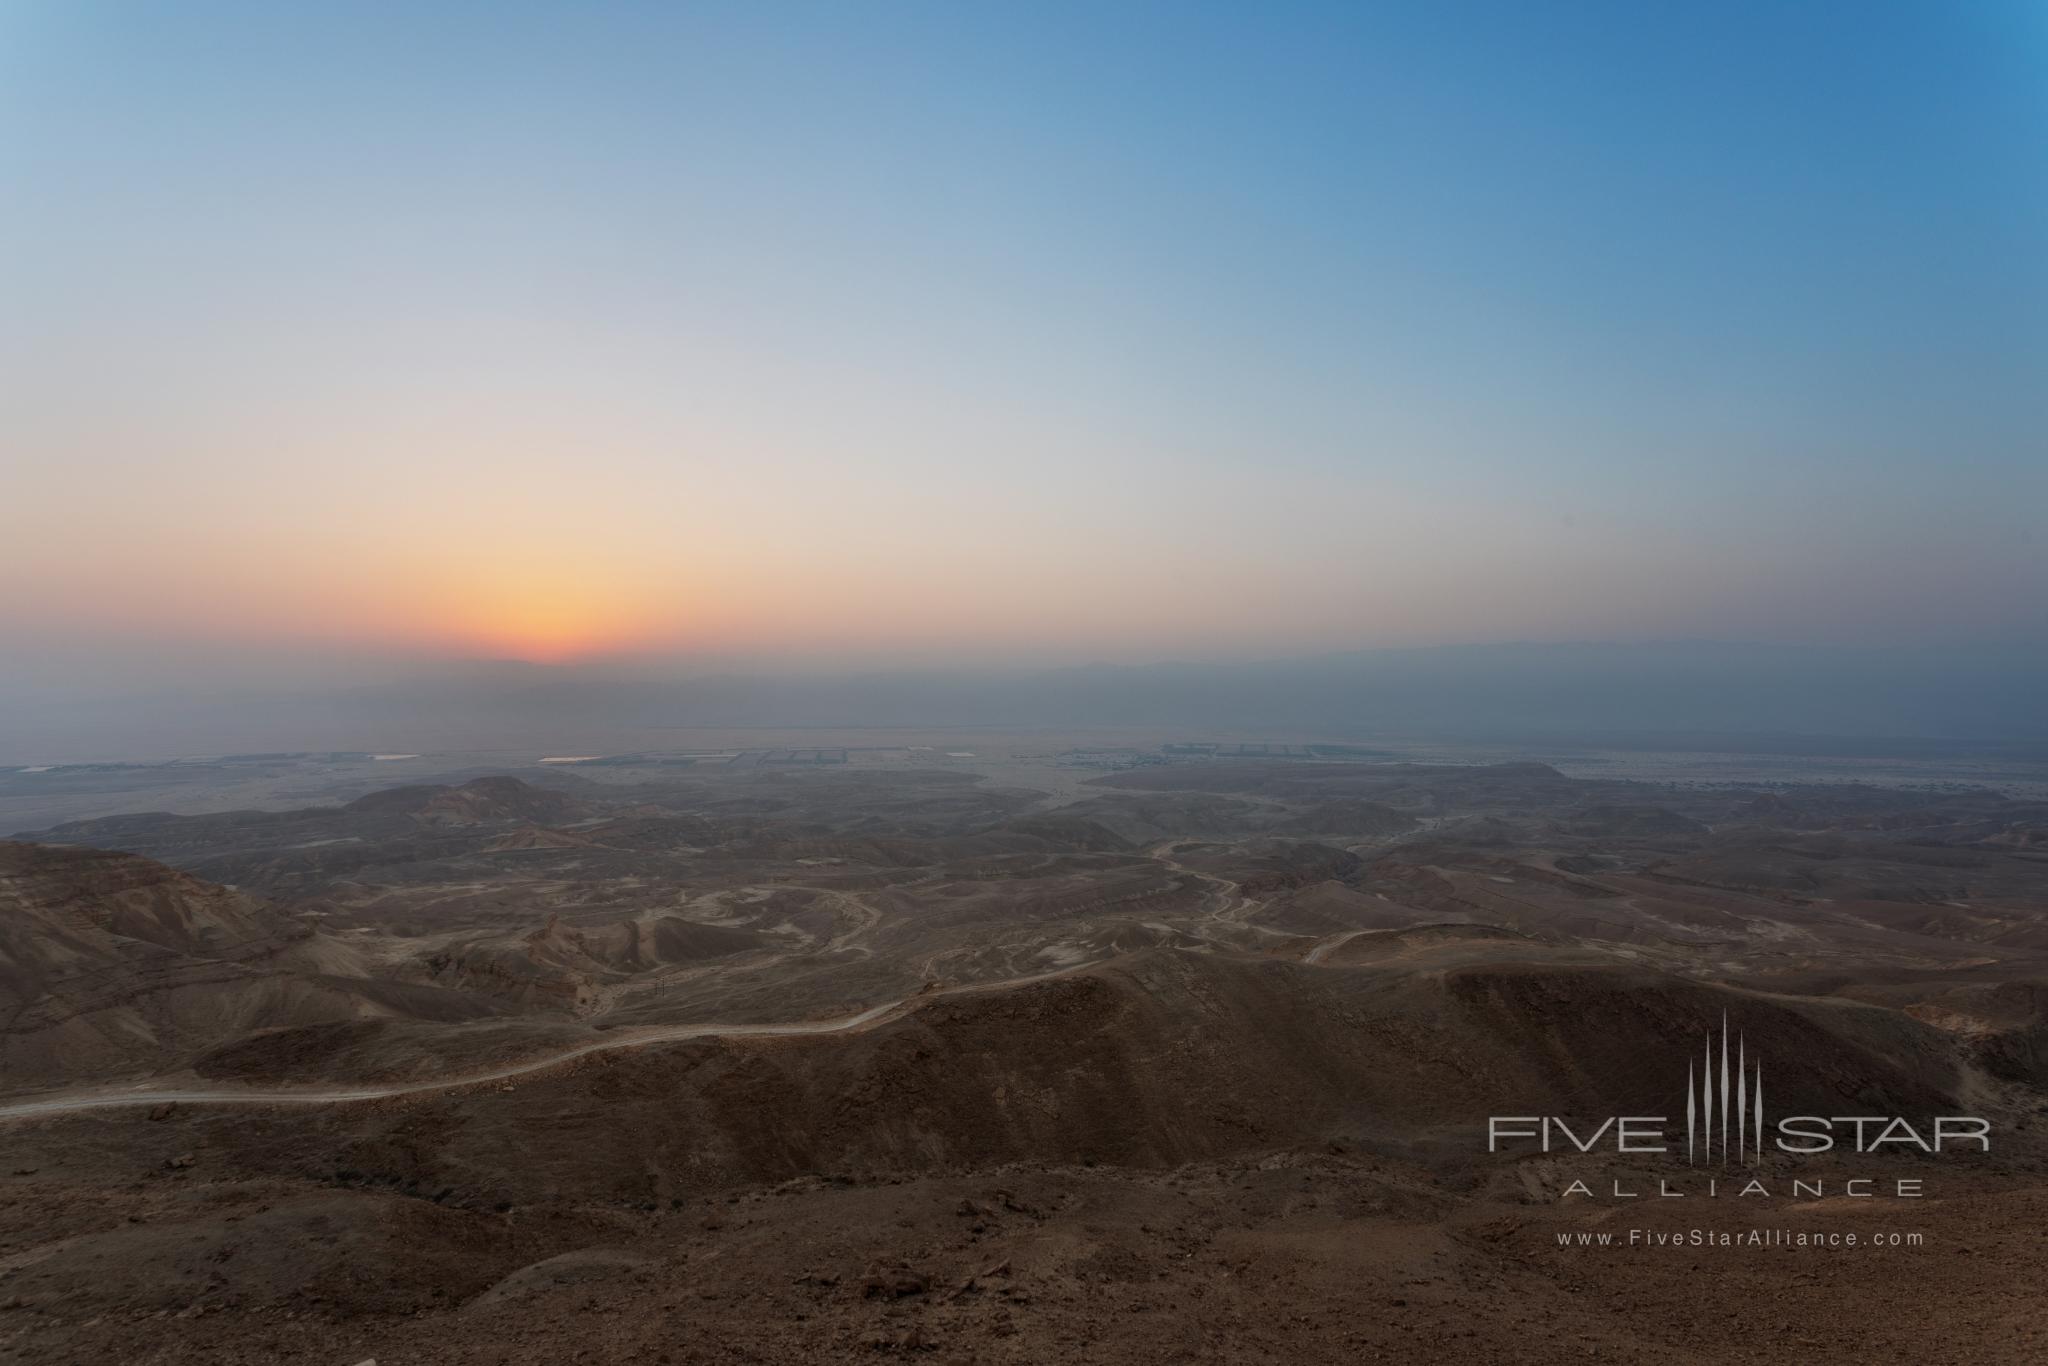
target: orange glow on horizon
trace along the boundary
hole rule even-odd
[[[631,650],[645,644],[652,632],[649,614],[637,603],[615,593],[566,587],[510,583],[491,585],[485,592],[459,595],[469,600],[449,604],[448,610],[431,614],[447,624],[427,634],[453,639],[484,654],[536,663],[562,663],[593,655]]]

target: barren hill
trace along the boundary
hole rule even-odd
[[[168,1070],[209,1047],[259,1029],[375,1014],[423,1012],[434,1018],[455,1019],[491,1014],[491,1009],[439,993],[370,979],[358,954],[264,901],[130,854],[0,841],[0,1072],[11,1087]]]

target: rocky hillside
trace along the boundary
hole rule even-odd
[[[354,952],[261,900],[135,855],[19,842],[0,842],[0,1074],[13,1089],[172,1069],[203,1050],[255,1030],[371,1015],[428,1013],[457,1019],[492,1013],[491,1008],[447,993],[374,980]]]

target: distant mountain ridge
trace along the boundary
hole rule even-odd
[[[977,725],[1296,727],[1338,735],[1363,729],[1491,738],[1630,733],[1759,734],[2047,741],[2048,647],[2033,645],[1940,650],[1676,642],[1665,644],[1511,644],[1376,650],[1237,663],[1098,664],[1041,670],[900,670],[807,675],[720,675],[668,680],[609,677],[596,669],[496,672],[487,684],[468,679],[361,690],[349,702],[369,714],[406,700],[466,698],[480,713],[537,722],[563,717],[638,726],[792,725],[863,726]]]
[[[399,682],[153,695],[143,688],[92,695],[0,694],[0,764],[266,749],[358,749],[373,741],[441,751],[486,751],[687,727],[1036,727],[1291,731],[1335,739],[1364,735],[1504,742],[1686,736],[1665,748],[1715,747],[1718,737],[1864,737],[1890,745],[2029,744],[2048,754],[2048,644],[2030,641],[2004,645],[1896,648],[1694,642],[1610,644],[1507,644],[1376,650],[1243,662],[1173,662],[1045,668],[921,668],[713,673],[700,661],[559,666],[447,666]]]

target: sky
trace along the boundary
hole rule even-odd
[[[0,0],[0,663],[50,682],[93,671],[320,674],[454,660],[779,665],[1221,660],[1492,641],[1730,640],[1928,648],[2048,637],[2048,11],[2029,0],[1828,3],[994,4],[253,4]]]

